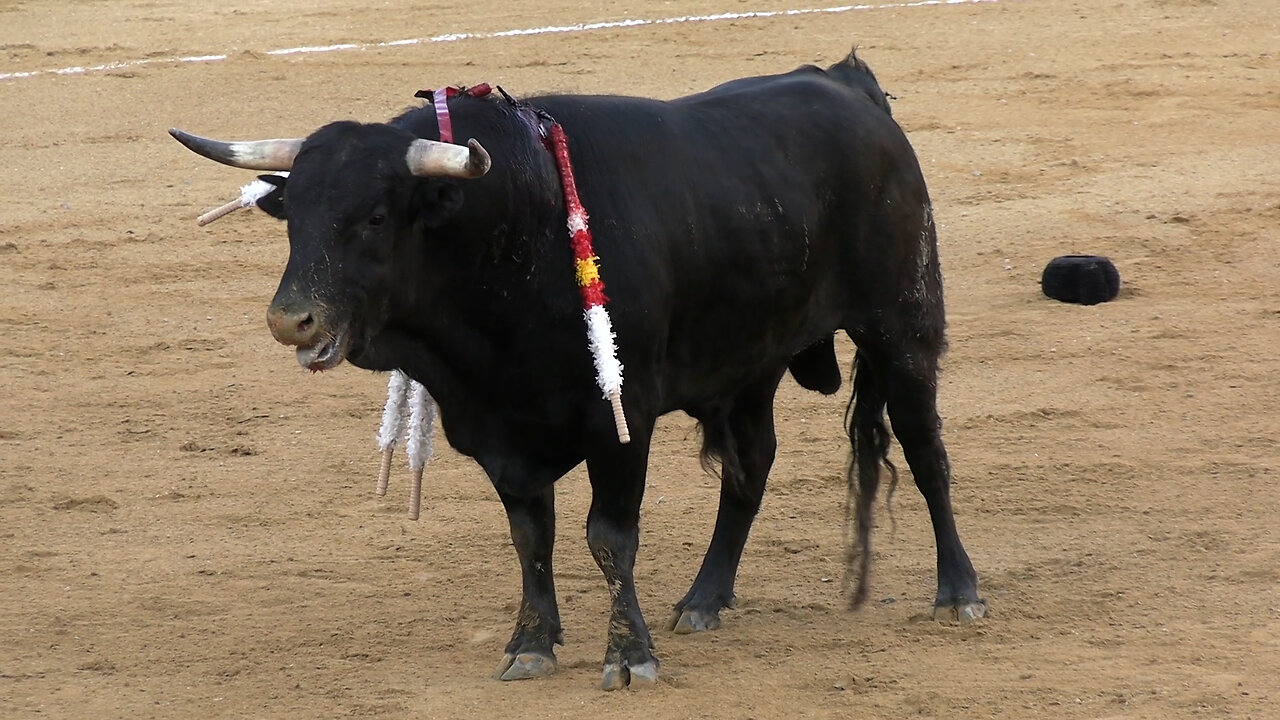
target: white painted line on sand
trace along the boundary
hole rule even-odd
[[[572,33],[656,25],[759,19],[820,14],[837,14],[855,11],[998,3],[1002,0],[917,0],[912,2],[849,5],[815,8],[735,12],[650,19],[631,19],[505,30],[488,32],[443,34],[425,38],[415,38],[364,44],[350,43],[265,50],[265,55],[278,56],[387,48],[478,39],[488,39],[564,33]],[[193,56],[115,61],[96,65],[0,73],[0,81],[18,80],[45,75],[80,75],[157,64],[209,63],[227,59],[229,54],[209,54]]]

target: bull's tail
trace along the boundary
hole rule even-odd
[[[868,582],[871,559],[871,536],[873,524],[873,506],[879,485],[881,464],[888,469],[890,476],[888,497],[892,496],[898,481],[897,469],[889,459],[890,433],[885,422],[886,401],[872,361],[860,348],[854,358],[853,391],[845,416],[846,427],[852,446],[852,460],[847,472],[846,518],[846,588],[852,584],[851,607],[857,609],[865,602],[868,592]],[[847,536],[851,533],[856,537],[856,542]]]
[[[888,100],[889,94],[882,90],[869,66],[861,59],[856,57],[856,46],[845,59],[833,65],[827,69],[827,75],[847,86],[864,92],[873,102],[891,116],[891,110]]]

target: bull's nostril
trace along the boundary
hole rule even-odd
[[[287,345],[302,346],[311,344],[323,330],[323,316],[305,311],[290,312],[289,310],[272,306],[268,311],[267,321],[273,336],[278,341]]]

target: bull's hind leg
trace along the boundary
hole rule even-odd
[[[717,520],[711,541],[700,570],[687,594],[677,604],[667,628],[681,634],[714,629],[720,626],[720,609],[733,606],[735,578],[752,523],[759,509],[776,448],[773,408],[774,397],[781,374],[750,386],[735,397],[726,413],[702,418],[704,437],[704,463],[718,456],[721,464],[721,490]]]
[[[508,515],[512,539],[520,560],[523,592],[514,632],[506,647],[503,659],[495,675],[500,680],[526,679],[551,674],[556,668],[554,645],[564,643],[557,605],[553,578],[552,559],[555,530],[554,486],[548,486],[533,496],[517,496],[499,491],[500,496]]]
[[[897,352],[875,356],[873,364],[880,389],[886,399],[891,425],[919,490],[926,500],[935,535],[937,558],[938,586],[934,609],[934,618],[967,622],[985,615],[985,602],[979,597],[976,573],[958,535],[950,499],[950,465],[941,435],[941,423],[936,404],[937,361],[940,348],[907,341],[899,344]]]

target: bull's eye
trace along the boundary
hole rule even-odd
[[[381,226],[385,221],[385,216],[379,213],[371,215],[368,221],[368,226],[374,227]]]

